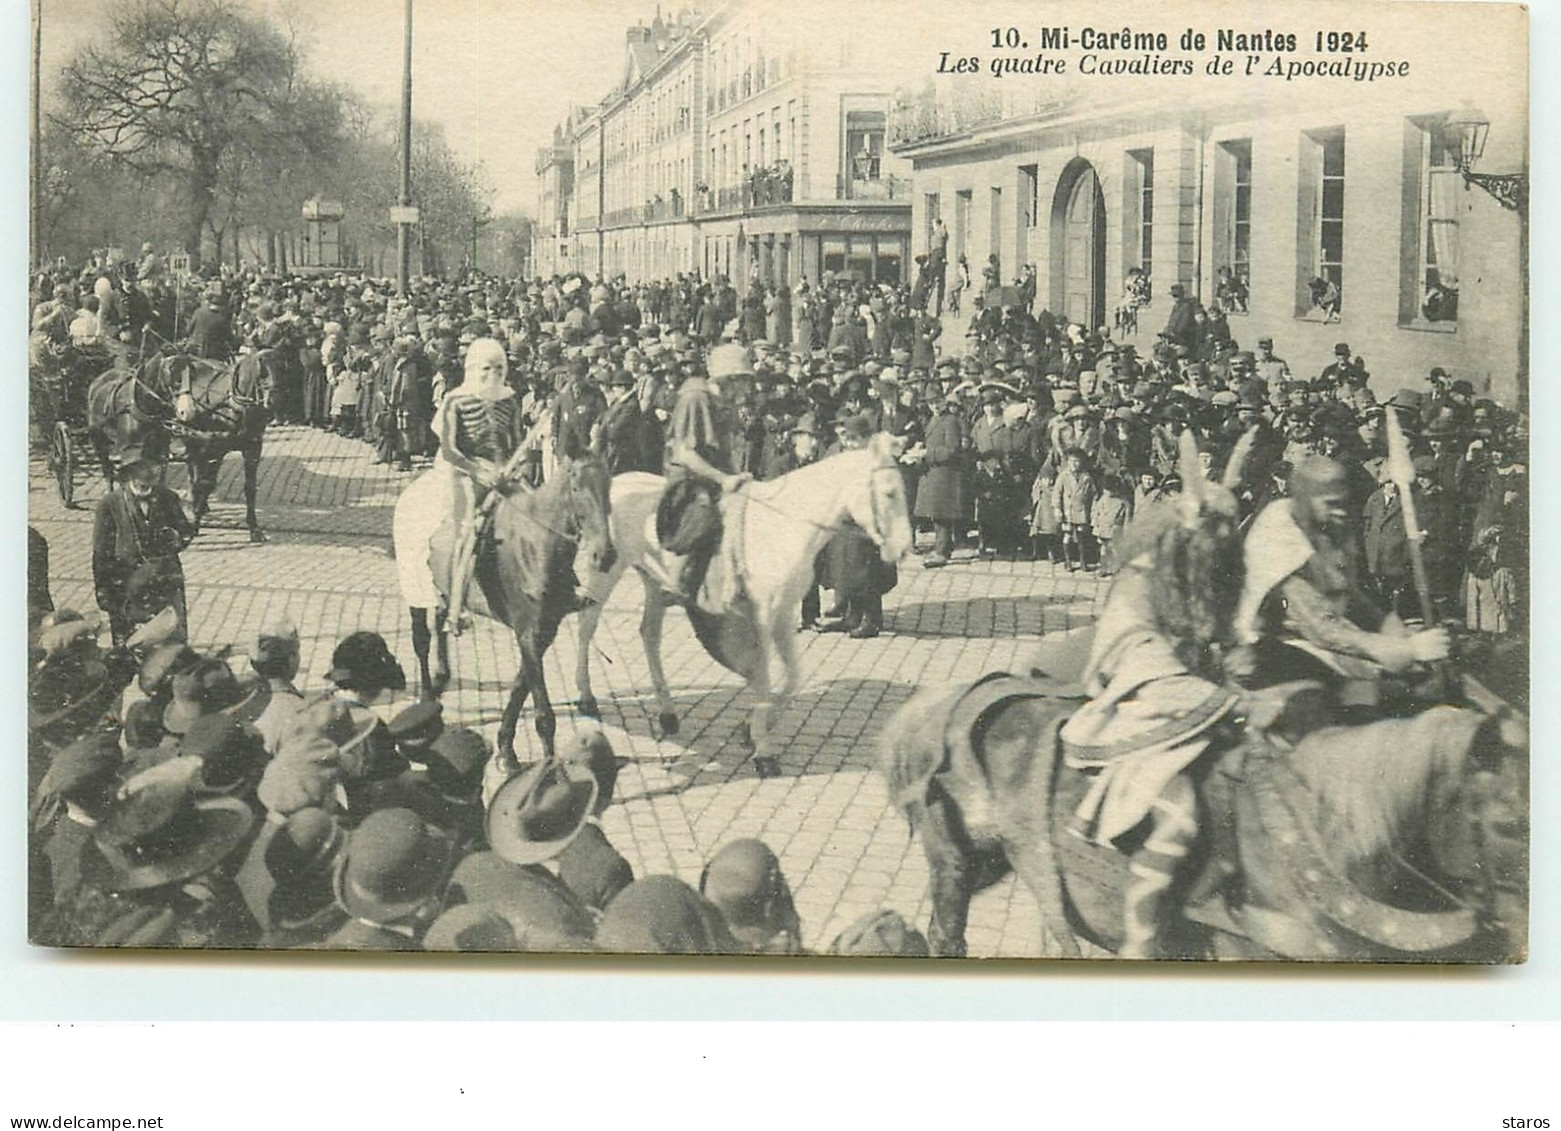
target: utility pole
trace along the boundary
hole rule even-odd
[[[401,151],[400,188],[398,202],[401,211],[397,219],[398,246],[397,295],[405,296],[408,290],[410,257],[410,227],[408,210],[412,205],[411,167],[412,91],[412,46],[413,0],[405,0],[403,79],[401,111]]]
[[[43,184],[41,142],[41,49],[42,33],[41,0],[34,0],[32,16],[31,121],[31,152],[30,175],[31,184],[30,231],[30,260],[36,265],[41,264],[44,251],[42,244],[42,230]]]

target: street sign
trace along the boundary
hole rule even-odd
[[[417,206],[391,206],[390,211],[390,219],[392,223],[415,225],[420,222],[420,212]]]

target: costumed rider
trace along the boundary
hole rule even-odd
[[[1170,896],[1200,831],[1196,782],[1216,726],[1234,711],[1241,697],[1224,682],[1223,666],[1241,581],[1242,553],[1237,500],[1229,484],[1237,483],[1253,438],[1249,433],[1234,450],[1222,485],[1207,480],[1199,470],[1197,447],[1189,430],[1179,440],[1184,493],[1138,517],[1122,541],[1122,568],[1108,595],[1081,680],[1090,701],[1067,721],[1060,732],[1066,763],[1094,777],[1069,826],[1076,835],[1127,853],[1130,877],[1124,895],[1121,957],[1144,959],[1159,957],[1166,951],[1164,929],[1174,904]]]
[[[672,597],[691,604],[720,536],[719,495],[737,491],[752,479],[750,475],[732,473],[734,440],[739,432],[734,403],[754,376],[749,350],[739,344],[727,343],[710,350],[705,377],[689,376],[679,387],[668,427],[667,486],[656,515],[656,536],[667,556],[666,585]]]
[[[485,499],[515,473],[509,465],[525,439],[519,401],[507,381],[508,363],[504,347],[494,338],[480,338],[471,343],[466,356],[463,383],[445,395],[435,426],[441,441],[435,470],[446,469],[452,485],[453,514],[457,525],[451,564],[449,615],[452,631],[459,635],[466,621],[466,600],[474,569]]]
[[[1384,675],[1413,678],[1424,666],[1447,658],[1450,647],[1448,632],[1440,627],[1411,632],[1395,614],[1382,612],[1363,591],[1358,575],[1360,556],[1355,523],[1351,522],[1349,474],[1341,463],[1315,455],[1297,465],[1290,480],[1291,496],[1271,501],[1255,518],[1245,542],[1245,582],[1236,616],[1237,637],[1252,650],[1241,679],[1253,688],[1297,680],[1316,680],[1339,692],[1346,705],[1378,706]]]

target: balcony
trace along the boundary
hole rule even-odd
[[[952,86],[941,94],[930,87],[918,95],[898,97],[888,113],[886,139],[890,149],[927,144],[967,134],[979,128],[1007,120],[1059,113],[1066,108],[1066,103],[1038,92],[1012,88],[998,90],[976,85]]]
[[[835,197],[839,200],[876,201],[909,201],[911,197],[912,179],[892,175],[885,177],[876,176],[860,177],[854,174],[850,176],[837,174]]]

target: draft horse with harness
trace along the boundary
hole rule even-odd
[[[96,449],[107,454],[137,446],[161,462],[169,458],[172,438],[180,440],[189,477],[192,516],[198,529],[207,513],[223,458],[236,450],[243,459],[246,526],[252,543],[266,540],[256,513],[257,477],[265,430],[270,418],[272,393],[276,385],[270,351],[262,350],[229,365],[180,352],[158,353],[134,368],[113,370],[94,381],[88,391],[88,421]]]

